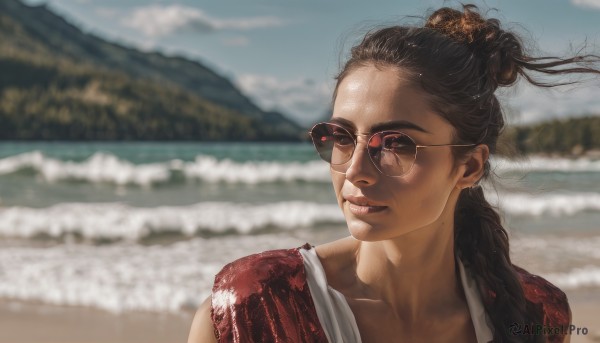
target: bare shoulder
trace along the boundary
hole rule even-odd
[[[316,253],[319,258],[327,276],[328,283],[337,289],[342,289],[351,284],[355,281],[355,271],[356,255],[360,242],[351,236],[348,236],[337,240],[316,246],[315,247]]]
[[[351,236],[347,236],[337,240],[319,245],[315,246],[316,251],[318,255],[321,259],[334,259],[342,257],[354,251],[360,242]]]
[[[215,336],[213,323],[211,317],[211,296],[208,296],[199,307],[196,312],[191,326],[190,331],[188,338],[188,343],[217,343],[217,340]]]

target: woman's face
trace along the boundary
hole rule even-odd
[[[357,146],[345,174],[331,170],[332,180],[338,203],[344,213],[350,232],[354,238],[365,241],[375,241],[393,238],[442,220],[440,216],[447,205],[451,193],[455,187],[458,174],[463,168],[451,175],[452,158],[450,147],[419,148],[415,162],[410,171],[405,175],[398,177],[385,176],[379,172],[367,154],[366,147],[368,136],[360,135],[357,139]],[[444,119],[432,111],[421,92],[411,87],[402,77],[402,72],[395,68],[387,67],[380,70],[372,66],[363,66],[349,73],[339,84],[331,121],[338,123],[346,122],[354,125],[341,124],[352,133],[370,134],[372,126],[382,123],[401,120],[415,124],[429,132],[425,133],[415,129],[401,128],[393,129],[407,134],[418,144],[451,144],[453,127]],[[362,214],[356,211],[356,206],[345,198],[349,196],[366,197],[370,203],[385,206],[384,210],[372,213]]]

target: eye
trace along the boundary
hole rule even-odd
[[[384,150],[389,150],[395,153],[404,153],[413,154],[416,148],[415,144],[408,136],[398,133],[391,133],[393,134],[388,134],[384,136],[382,141]]]
[[[348,134],[347,133],[340,130],[341,131],[335,131],[332,133],[334,144],[344,146],[349,145],[353,145],[354,141],[352,137]]]

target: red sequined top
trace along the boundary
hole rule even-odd
[[[303,261],[299,248],[311,249],[311,244],[305,243],[302,247],[272,250],[246,256],[227,264],[216,274],[212,291],[212,300],[211,317],[214,327],[215,336],[220,343],[272,342],[277,343],[305,342],[326,343],[327,338],[319,321],[307,282]],[[524,269],[514,266],[522,284],[526,297],[543,315],[545,327],[569,326],[569,308],[566,296],[562,291],[543,278],[529,273]],[[563,342],[564,335],[547,336],[547,342]]]

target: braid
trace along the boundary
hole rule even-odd
[[[453,126],[455,144],[474,143],[487,145],[491,154],[495,153],[499,138],[505,126],[504,116],[495,92],[500,87],[510,87],[521,77],[536,86],[553,87],[571,83],[541,83],[530,77],[531,72],[553,75],[580,73],[600,74],[600,69],[586,66],[600,63],[600,56],[592,55],[575,56],[568,58],[546,57],[532,57],[525,50],[521,39],[517,34],[503,29],[497,19],[485,19],[477,10],[477,5],[462,5],[462,11],[445,7],[438,9],[425,19],[424,26],[391,26],[371,31],[365,35],[361,42],[352,48],[350,57],[336,78],[337,82],[333,95],[334,99],[341,80],[353,70],[368,63],[398,67],[412,84],[424,91],[433,110]],[[455,250],[465,265],[473,271],[480,287],[485,309],[493,325],[495,342],[531,342],[544,338],[540,335],[512,335],[509,330],[512,323],[525,324],[542,323],[543,313],[526,299],[518,274],[510,259],[508,233],[503,227],[497,210],[486,200],[482,188],[462,189],[457,202],[455,216]],[[473,151],[474,147],[452,147],[454,168]],[[490,179],[490,161],[485,161],[483,179]]]
[[[467,188],[462,191],[458,200],[455,215],[455,245],[457,253],[467,268],[471,269],[476,276],[483,300],[484,307],[490,318],[495,329],[494,336],[494,342],[525,342],[529,341],[535,342],[536,335],[518,336],[511,335],[509,330],[512,323],[540,323],[540,318],[533,318],[530,304],[528,304],[516,273],[512,266],[509,254],[509,241],[507,233],[501,224],[501,217],[491,204],[486,200],[481,185],[471,188]],[[486,162],[486,168],[489,168],[489,162]]]

